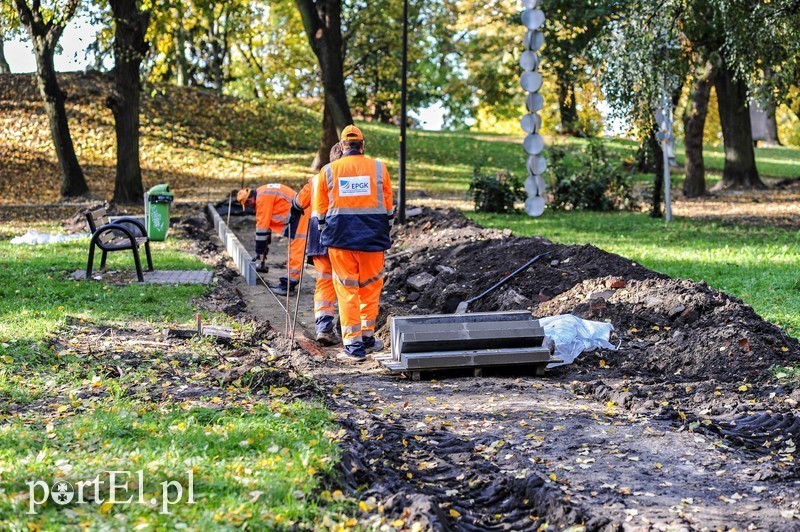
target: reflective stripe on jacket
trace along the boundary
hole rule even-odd
[[[312,199],[312,216],[318,220],[321,228],[321,243],[326,246],[359,251],[385,251],[391,246],[390,229],[390,219],[393,214],[393,201],[391,183],[386,165],[380,161],[359,154],[346,156],[324,167],[317,178]]]
[[[266,230],[278,233],[283,233],[288,224],[290,217],[291,202],[295,196],[295,191],[289,187],[278,183],[272,183],[259,187],[256,191],[256,230],[257,234]]]

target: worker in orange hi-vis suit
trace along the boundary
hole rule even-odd
[[[394,212],[390,178],[385,164],[364,155],[364,138],[359,128],[349,124],[341,133],[342,158],[324,167],[317,178],[312,200],[313,216],[317,218],[321,232],[321,243],[327,247],[333,271],[334,286],[338,301],[344,348],[341,358],[351,361],[363,361],[368,353],[382,349],[383,345],[374,335],[380,295],[383,285],[384,252],[391,247],[390,229]]]
[[[308,214],[297,217],[294,223],[290,223],[293,200],[296,194],[292,188],[278,183],[269,183],[254,190],[243,189],[238,192],[237,199],[245,209],[254,209],[256,214],[255,259],[258,263],[257,271],[267,272],[266,261],[273,232],[282,236],[292,237],[287,260],[288,276],[282,276],[277,286],[271,287],[276,294],[283,295],[293,292],[299,281],[306,242],[309,218]]]
[[[335,314],[335,307],[337,298],[333,284],[332,269],[327,247],[323,246],[320,241],[319,226],[315,217],[311,217],[308,224],[307,256],[314,266],[316,273],[316,279],[314,297],[315,325],[316,340],[323,345],[335,345],[341,341],[336,333],[334,320]],[[315,181],[319,178],[315,174],[309,181],[298,193],[293,202],[294,213],[301,213],[310,212]],[[342,155],[341,145],[337,143],[331,148],[330,157],[331,162],[338,160]]]

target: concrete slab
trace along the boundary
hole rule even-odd
[[[233,260],[237,268],[249,286],[257,285],[257,277],[252,257],[245,247],[227,225],[212,204],[207,204],[206,211],[212,222],[218,235],[229,255]]]
[[[400,368],[412,370],[423,370],[474,367],[505,366],[520,364],[545,364],[550,362],[550,352],[548,348],[538,348],[496,349],[439,352],[403,354],[400,363]]]
[[[144,280],[144,284],[210,284],[213,280],[214,273],[210,270],[156,270],[152,272],[147,271],[143,272]],[[94,280],[104,281],[116,284],[128,284],[137,282],[135,271],[113,271],[99,272],[95,271],[92,276]],[[85,268],[74,272],[71,276],[77,280],[86,280],[86,273]]]

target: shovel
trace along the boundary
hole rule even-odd
[[[502,279],[480,294],[465,301],[461,301],[456,308],[455,314],[462,314],[466,313],[468,306],[472,303],[482,298],[501,286],[512,278],[525,270],[542,258],[551,254],[551,252],[546,252],[536,256]]]

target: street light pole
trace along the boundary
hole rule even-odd
[[[406,190],[406,138],[407,116],[407,70],[408,66],[407,62],[408,40],[408,0],[404,0],[403,9],[402,55],[401,92],[400,134],[399,157],[398,196],[398,214],[397,219],[400,224],[405,224]]]

